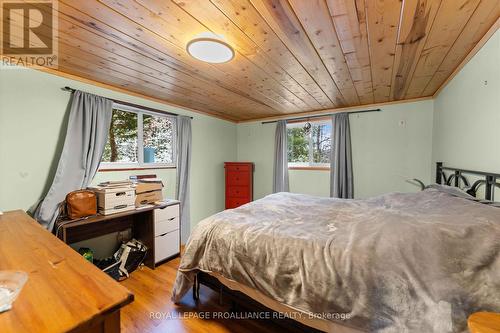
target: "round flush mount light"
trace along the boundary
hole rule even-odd
[[[186,47],[188,53],[193,57],[199,60],[210,63],[224,63],[234,59],[235,53],[233,49],[222,37],[212,33],[204,33],[199,35],[188,43]]]

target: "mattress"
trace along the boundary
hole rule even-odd
[[[250,288],[277,302],[341,325],[372,332],[461,332],[466,330],[466,321],[469,314],[479,310],[500,312],[500,209],[479,203],[455,189],[437,187],[416,193],[391,193],[364,200],[345,200],[286,193],[277,193],[237,208],[219,213],[199,223],[192,233],[181,261],[173,292],[173,302],[178,302],[191,287],[197,271],[212,272]]]
[[[226,278],[218,273],[206,272],[208,274],[216,278],[221,283],[230,289],[244,293],[247,296],[274,311],[282,314],[307,326],[324,332],[333,333],[363,333],[363,331],[321,318],[314,316],[314,314],[305,312],[299,309],[294,308],[279,302],[269,297],[254,289],[232,280]]]

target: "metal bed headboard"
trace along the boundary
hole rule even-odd
[[[461,181],[466,188],[466,192],[475,197],[478,189],[481,185],[485,184],[485,199],[487,200],[494,201],[495,193],[495,187],[500,188],[500,183],[496,183],[498,178],[500,181],[500,174],[456,168],[448,167],[443,166],[443,162],[436,162],[436,184],[445,184],[451,186],[460,187]],[[465,174],[485,177],[483,179],[477,180],[471,185],[467,178],[463,175]],[[448,177],[445,172],[445,171],[452,171]]]

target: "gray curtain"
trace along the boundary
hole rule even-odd
[[[330,185],[330,196],[339,198],[352,199],[354,194],[353,185],[352,158],[350,129],[348,113],[341,113],[332,116],[332,134],[333,148],[331,152]]]
[[[275,137],[275,154],[274,158],[273,179],[273,193],[282,192],[289,192],[288,162],[287,132],[286,120],[281,120],[277,122]]]
[[[75,91],[72,97],[68,125],[64,145],[53,182],[48,192],[36,209],[34,215],[35,219],[47,229],[52,230],[59,211],[59,206],[69,192],[85,188],[89,185],[98,169],[107,139],[112,115],[113,102],[105,98],[79,91]]]
[[[191,153],[192,149],[191,117],[182,116],[177,116],[177,164],[176,197],[181,203],[181,243],[185,244],[189,238],[190,232],[190,186],[189,182],[190,178]]]

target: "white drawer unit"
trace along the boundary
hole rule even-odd
[[[180,223],[178,215],[177,217],[172,217],[166,220],[155,220],[155,237],[172,231],[179,230],[180,228],[179,223]]]
[[[180,205],[178,204],[173,204],[163,208],[158,208],[154,210],[155,222],[154,220],[155,250],[155,264],[168,258],[179,254],[180,250]]]
[[[179,253],[180,249],[180,239],[179,230],[175,230],[165,234],[155,237],[155,264],[165,259],[175,255]]]
[[[179,217],[179,204],[173,204],[175,205],[168,206],[164,208],[161,208],[155,209],[155,221],[159,221],[168,220],[172,218]]]

